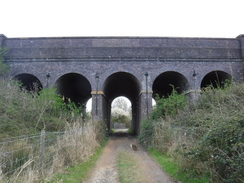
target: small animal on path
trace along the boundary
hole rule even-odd
[[[136,145],[134,144],[130,144],[131,148],[135,151],[139,150],[138,149]]]

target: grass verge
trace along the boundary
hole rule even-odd
[[[178,164],[170,157],[162,154],[158,151],[154,149],[149,149],[148,151],[153,158],[159,163],[163,170],[175,180],[180,181],[183,183],[208,183],[209,181],[209,177],[205,176],[205,177],[197,177],[193,174],[191,170],[185,170],[188,172],[184,172],[180,171],[180,168]]]
[[[47,182],[49,183],[54,183],[58,182],[67,183],[77,183],[82,182],[86,180],[89,174],[89,173],[94,166],[99,157],[100,157],[105,146],[108,141],[108,139],[105,139],[101,144],[101,145],[92,156],[89,157],[87,161],[78,165],[70,167],[66,169],[65,173],[55,175],[53,179],[50,181]]]
[[[119,176],[120,183],[128,183],[135,182],[133,183],[140,182],[146,182],[144,181],[143,181],[143,177],[137,164],[137,162],[135,158],[132,153],[126,152],[122,152],[118,154],[117,159],[117,165]]]

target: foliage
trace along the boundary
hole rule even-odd
[[[160,120],[160,119],[164,119],[168,117],[169,116],[173,116],[177,114],[179,110],[185,109],[184,108],[187,102],[187,98],[186,98],[185,94],[178,94],[174,89],[172,93],[172,94],[166,98],[161,98],[157,97],[156,100],[156,106],[153,110],[149,117],[143,121],[140,134],[138,138],[141,144],[147,147],[151,146],[152,144],[155,129],[155,125],[157,125]]]
[[[5,75],[3,74],[7,74],[6,73],[9,69],[8,65],[6,64],[4,58],[7,52],[7,49],[3,48],[0,48],[0,76]]]
[[[191,173],[189,168],[188,171],[189,172],[180,172],[180,168],[181,168],[173,158],[168,156],[164,155],[157,150],[153,149],[149,149],[149,152],[152,157],[158,162],[163,169],[168,174],[173,178],[185,183],[207,183],[209,182],[209,178],[208,176],[194,177],[190,179],[189,177],[192,172]]]
[[[149,135],[150,139],[149,145],[162,153],[172,156],[178,161],[182,171],[186,173],[192,170],[194,175],[209,175],[213,182],[244,182],[244,156],[244,99],[244,84],[228,84],[228,86],[214,89],[211,87],[205,89],[196,103],[188,103],[183,110],[179,110],[176,115],[166,115],[156,122],[149,119],[148,120],[153,129]],[[146,135],[143,139],[147,139]]]
[[[112,108],[118,108],[122,109],[122,110],[127,112],[128,110],[129,112],[129,106],[127,100],[126,102],[126,98],[128,100],[127,98],[123,97],[119,97],[115,99],[112,104]]]
[[[112,105],[112,107],[111,120],[113,124],[115,123],[124,124],[125,128],[130,128],[131,126],[131,115],[130,110],[128,106],[128,104],[124,98],[120,97],[119,97],[115,99]]]
[[[140,133],[138,137],[139,142],[145,147],[150,147],[152,145],[152,141],[154,133],[154,123],[156,123],[156,121],[149,120],[151,119],[149,118],[145,119],[142,122]]]
[[[12,136],[12,134],[19,135],[25,134],[34,133],[43,129],[47,131],[59,131],[64,129],[66,123],[71,123],[78,120],[82,121],[82,116],[79,108],[72,103],[65,104],[62,100],[56,93],[55,89],[44,89],[38,93],[30,92],[20,88],[18,82],[8,80],[0,78],[0,104],[0,131],[1,137]]]
[[[215,178],[221,180],[225,182],[239,182],[244,181],[244,122],[244,118],[239,121],[224,121],[221,123],[215,125],[203,136],[199,142],[196,147],[190,148],[188,152],[185,154],[188,160],[195,161],[200,161],[206,164],[212,168],[210,169],[214,169],[216,173]]]
[[[130,128],[131,120],[131,115],[130,117],[129,113],[126,112],[121,109],[117,108],[115,108],[114,110],[113,108],[111,119],[113,123],[120,123],[125,124],[125,128]]]
[[[159,98],[157,95],[156,100],[156,107],[153,111],[151,115],[152,120],[157,120],[161,118],[165,118],[167,116],[175,116],[178,112],[178,110],[182,110],[185,107],[186,103],[186,98],[185,94],[178,94],[176,90],[173,90],[171,95],[170,95],[166,98]]]
[[[0,139],[13,139],[13,136],[20,136],[32,134],[37,134],[30,140],[26,140],[20,139],[21,143],[18,142],[19,139],[10,140],[11,144],[7,145],[1,145],[0,153],[7,152],[5,155],[0,157],[0,164],[6,165],[0,167],[0,179],[10,182],[40,182],[43,177],[56,171],[61,171],[68,166],[72,166],[87,160],[89,156],[93,154],[100,142],[104,139],[105,129],[104,123],[100,122],[93,123],[85,121],[80,108],[71,102],[65,104],[61,97],[56,94],[56,90],[52,88],[44,89],[37,93],[26,90],[20,87],[22,85],[16,81],[0,78],[0,135]],[[52,136],[46,136],[46,142],[44,146],[45,150],[42,158],[40,155],[40,143],[38,139],[34,139],[43,129]],[[45,166],[40,167],[39,161],[43,158]],[[51,137],[58,134],[64,134],[55,139]]]
[[[52,183],[61,181],[64,183],[71,183],[82,182],[86,180],[89,174],[89,173],[94,166],[96,162],[101,155],[106,144],[108,140],[106,139],[104,139],[101,144],[101,146],[97,148],[93,155],[88,158],[87,161],[81,163],[81,164],[67,168],[64,174],[56,174],[52,179],[52,180],[46,182]]]

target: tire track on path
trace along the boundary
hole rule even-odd
[[[137,142],[134,138],[130,137],[111,137],[109,141],[103,151],[102,155],[97,162],[95,167],[91,173],[88,179],[84,183],[119,183],[119,178],[116,158],[119,153],[129,153],[137,161],[138,169],[138,173],[143,178],[135,182],[145,183],[175,183],[169,177],[159,166]],[[138,147],[138,151],[131,150],[130,144],[134,144]]]

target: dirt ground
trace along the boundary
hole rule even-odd
[[[136,141],[133,137],[111,137],[103,152],[103,153],[99,160],[98,160],[94,169],[91,173],[88,179],[85,183],[119,183],[119,179],[118,172],[116,165],[116,158],[119,153],[123,152],[131,154],[131,156],[135,157],[136,161],[139,166],[138,171],[140,177],[143,177],[142,180],[136,182],[151,183],[174,183],[162,170],[159,166],[148,154]],[[130,144],[134,144],[138,147],[138,151],[134,151],[130,146]]]

